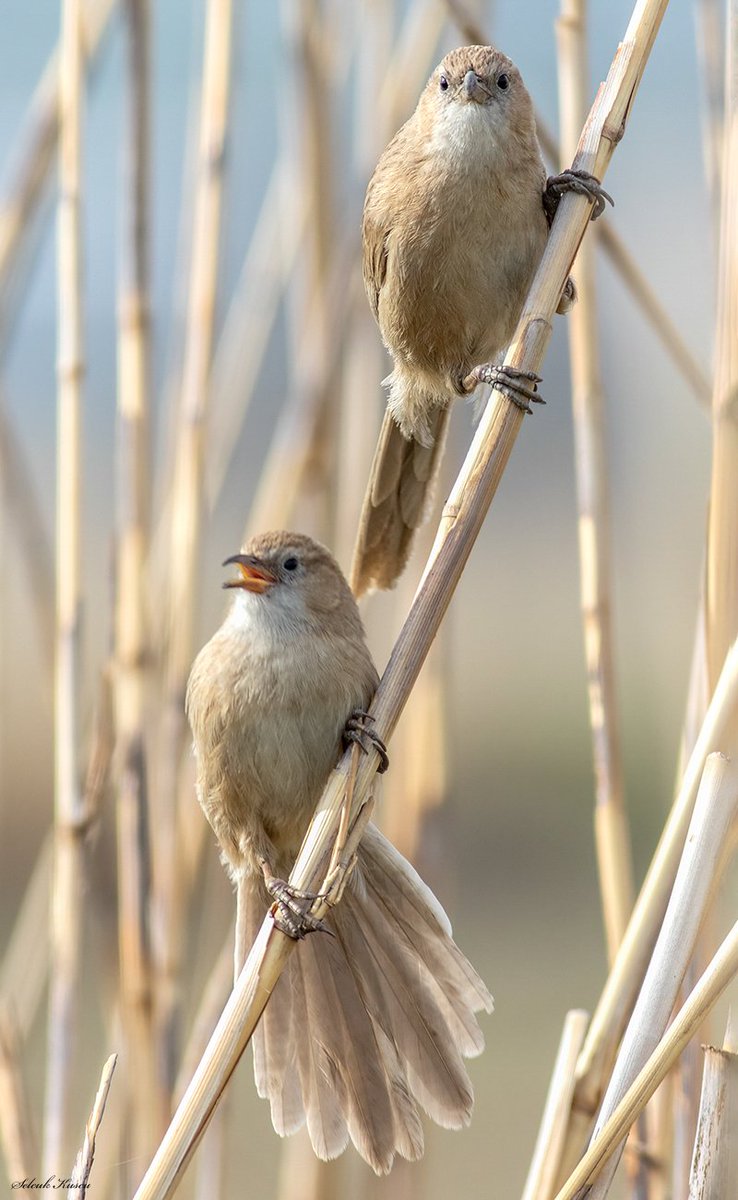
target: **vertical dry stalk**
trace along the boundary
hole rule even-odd
[[[695,10],[696,39],[700,69],[702,142],[704,164],[711,209],[713,234],[717,243],[720,219],[723,166],[723,56],[724,36],[721,0],[696,0]]]
[[[678,996],[679,987],[695,947],[700,928],[716,887],[726,839],[738,809],[738,763],[713,753],[707,759],[684,849],[664,921],[599,1113],[594,1134],[595,1139],[662,1036]],[[603,1200],[609,1189],[620,1155],[616,1152],[600,1175],[590,1194],[590,1200]]]
[[[738,1171],[738,1055],[726,1047],[720,1048],[704,1046],[704,1069],[698,1121],[689,1184],[689,1200],[726,1200],[734,1192]]]
[[[643,1109],[733,978],[738,974],[738,922],[736,922],[665,1034],[601,1131],[556,1196],[554,1200],[582,1200],[585,1195],[589,1198],[593,1193],[585,1186],[592,1181],[618,1146],[638,1115]]]
[[[37,1160],[37,1145],[36,1132],[21,1063],[21,1041],[17,1024],[9,1009],[2,1008],[0,1012],[0,1139],[4,1155],[9,1183],[33,1177]]]
[[[47,1173],[58,1172],[67,1148],[67,1127],[79,978],[83,916],[82,893],[85,867],[84,838],[87,816],[80,784],[79,749],[79,684],[81,590],[80,567],[81,517],[81,414],[84,361],[82,302],[81,190],[82,168],[82,95],[83,71],[81,0],[63,0],[59,99],[60,113],[58,234],[58,405],[55,729],[55,838],[52,907],[51,978],[48,1033],[44,1160]]]
[[[154,884],[158,934],[155,948],[157,979],[157,1018],[161,1035],[162,1069],[165,1086],[170,1089],[174,1072],[174,1050],[181,909],[177,876],[177,811],[178,777],[186,733],[183,700],[193,652],[202,515],[203,469],[214,329],[223,186],[223,176],[231,69],[232,0],[210,0],[207,5],[199,137],[198,166],[181,400],[177,420],[175,465],[171,499],[171,534],[167,604],[167,659],[162,721],[162,754],[157,782],[159,797],[154,846]]]
[[[378,733],[389,740],[447,608],[497,488],[524,414],[499,393],[493,393],[453,492],[453,509],[447,506],[432,560],[394,649],[372,706]],[[295,945],[266,919],[202,1059],[138,1192],[135,1200],[161,1200],[172,1195]],[[638,0],[623,42],[587,121],[574,165],[603,176],[614,149],[611,130],[623,130],[666,5],[665,0]],[[590,205],[581,197],[564,196],[508,358],[520,369],[540,368],[551,330],[551,323],[565,280],[589,221]],[[290,877],[295,887],[322,892],[351,779],[351,810],[356,816],[343,853],[349,858],[371,812],[371,792],[379,756],[346,754],[331,774]],[[320,901],[314,910],[319,915],[326,902]]]
[[[589,1014],[581,1010],[571,1010],[566,1016],[534,1151],[521,1200],[551,1200],[556,1183],[558,1167],[565,1137],[568,1117],[574,1088],[576,1063],[586,1031]]]
[[[713,460],[708,529],[706,602],[709,681],[713,688],[728,646],[738,631],[738,408],[735,399],[738,388],[738,2],[730,0],[728,12],[724,137],[717,318],[716,366],[713,399]]]
[[[75,1162],[71,1177],[72,1184],[78,1195],[84,1198],[87,1194],[90,1174],[94,1160],[96,1140],[104,1113],[110,1087],[117,1060],[117,1054],[112,1054],[104,1065],[98,1089],[90,1116],[86,1124],[84,1140]]]
[[[149,929],[150,875],[145,733],[146,717],[148,643],[145,598],[145,573],[149,541],[149,397],[150,375],[149,253],[150,94],[149,0],[125,0],[128,65],[127,103],[128,107],[125,200],[118,303],[117,548],[115,623],[115,691],[119,952],[122,1017],[126,1048],[126,1080],[131,1126],[130,1159],[142,1168],[152,1152],[166,1113],[157,1092],[153,1030],[153,987]]]
[[[735,756],[738,746],[731,741],[728,731],[738,709],[738,644],[734,644],[728,655],[696,742],[684,772],[679,790],[639,895],[623,941],[593,1016],[577,1069],[577,1079],[564,1163],[575,1162],[587,1137],[621,1036],[630,1015],[658,933],[672,888],[706,759],[709,753],[722,747]]]
[[[18,137],[13,173],[0,208],[0,342],[4,343],[17,306],[13,301],[17,298],[12,287],[20,264],[28,258],[28,243],[34,217],[38,211],[53,164],[59,130],[60,86],[60,51],[54,50],[35,90],[24,125]],[[95,56],[117,0],[92,0],[82,13],[83,25],[84,52],[89,62]]]
[[[608,956],[612,964],[632,909],[634,893],[629,829],[623,791],[623,776],[614,673],[614,653],[611,621],[608,493],[603,409],[604,399],[599,359],[593,245],[585,240],[576,259],[576,274],[579,300],[569,315],[568,325],[571,365],[576,477],[579,515],[580,592],[588,682],[589,708],[596,781],[595,836]],[[559,56],[559,93],[562,135],[562,169],[570,162],[587,109],[586,0],[562,0],[557,28]]]

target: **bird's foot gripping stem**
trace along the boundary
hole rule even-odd
[[[383,774],[389,766],[389,758],[386,747],[383,741],[371,726],[374,719],[372,715],[358,708],[351,715],[346,723],[343,736],[345,742],[352,742],[358,744],[364,753],[369,753],[372,748],[379,754],[380,762],[376,773]]]
[[[532,413],[530,402],[545,404],[545,400],[537,391],[537,385],[542,381],[540,376],[533,372],[520,371],[511,366],[503,365],[483,364],[476,367],[462,382],[462,390],[469,395],[481,383],[489,384],[502,393],[525,413]]]
[[[590,219],[594,221],[604,212],[607,202],[614,206],[614,200],[604,189],[595,176],[587,172],[573,168],[548,178],[544,194],[544,208],[550,225],[558,208],[561,198],[566,191],[571,191],[588,197],[593,205]]]
[[[333,933],[324,922],[311,914],[310,909],[315,900],[322,897],[315,893],[302,891],[295,888],[284,880],[275,877],[265,859],[260,859],[259,863],[268,893],[273,899],[272,913],[275,926],[286,935],[294,940],[301,940],[310,933],[318,932]]]

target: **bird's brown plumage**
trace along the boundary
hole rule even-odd
[[[396,1154],[415,1160],[423,1151],[420,1108],[451,1129],[468,1123],[474,1099],[462,1057],[480,1053],[484,1042],[474,1013],[492,1007],[490,994],[452,939],[446,914],[415,872],[374,826],[370,826],[359,848],[357,862],[342,902],[327,919],[334,936],[315,934],[298,945],[274,991],[253,1039],[255,1076],[259,1093],[269,1099],[275,1130],[287,1135],[306,1123],[316,1155],[332,1159],[351,1141],[376,1172],[388,1171]],[[197,759],[198,795],[238,890],[242,962],[269,905],[258,862],[262,856],[274,873],[287,876],[318,798],[340,750],[342,732],[353,709],[369,705],[377,680],[356,605],[342,573],[327,550],[302,535],[276,533],[254,539],[243,551],[266,588],[239,591],[221,628],[197,656],[188,685],[187,706]]]
[[[414,531],[423,518],[441,456],[436,452],[430,474],[426,472],[427,455],[418,474],[413,444],[429,448],[446,425],[444,410],[462,390],[461,383],[476,365],[496,360],[509,342],[546,241],[548,225],[542,202],[546,177],[537,137],[532,102],[514,63],[492,46],[469,46],[449,52],[431,76],[412,115],[383,152],[367,190],[363,220],[363,272],[368,297],[393,362],[387,409],[408,444],[392,490],[375,503],[377,477],[387,477],[384,456],[402,457],[397,435],[385,423],[366,495],[352,569],[351,585],[358,596],[370,586],[390,587],[404,567]],[[413,492],[412,506],[401,499]]]

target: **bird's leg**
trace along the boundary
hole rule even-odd
[[[550,226],[552,223],[562,196],[567,190],[587,196],[593,204],[591,220],[595,220],[604,212],[607,202],[614,206],[614,200],[603,188],[595,176],[587,172],[573,168],[548,178],[543,195],[543,206]]]
[[[357,743],[364,753],[369,753],[372,748],[376,751],[380,759],[380,764],[377,769],[377,773],[381,774],[385,772],[389,765],[389,758],[386,747],[383,741],[371,726],[374,719],[372,715],[361,709],[356,709],[347,720],[344,730],[343,741]]]
[[[460,380],[459,391],[465,395],[472,393],[480,383],[489,384],[502,393],[525,413],[532,413],[530,402],[545,404],[545,400],[537,391],[537,384],[542,381],[540,376],[533,372],[520,371],[509,365],[498,366],[490,363],[476,366],[472,372]]]
[[[321,898],[318,894],[297,889],[284,880],[276,877],[266,859],[261,856],[258,861],[267,891],[275,902],[271,909],[275,926],[282,932],[294,940],[299,940],[313,932],[331,932],[323,921],[312,915],[309,909],[316,899]]]

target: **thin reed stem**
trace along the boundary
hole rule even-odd
[[[80,780],[79,754],[81,559],[81,430],[84,360],[82,297],[82,114],[83,56],[81,0],[63,0],[60,71],[59,195],[57,245],[58,313],[58,409],[55,718],[55,838],[52,907],[51,975],[47,1057],[44,1163],[49,1174],[59,1171],[67,1154],[69,1133],[69,1103],[72,1085],[83,921],[83,894],[85,870],[84,834],[88,820]]]
[[[115,625],[116,684],[115,689],[119,953],[122,1018],[126,1046],[125,1077],[131,1126],[129,1159],[141,1169],[154,1148],[166,1111],[157,1083],[153,1019],[153,983],[149,923],[150,889],[149,830],[145,735],[147,715],[147,669],[150,655],[145,598],[145,574],[149,545],[149,494],[150,460],[149,440],[150,334],[149,293],[150,123],[149,0],[124,0],[128,68],[126,173],[123,191],[125,204],[118,301],[117,542]],[[132,1164],[132,1186],[140,1178]]]
[[[595,771],[595,834],[600,886],[609,962],[613,961],[625,931],[634,900],[634,890],[629,828],[624,795],[622,759],[618,723],[611,611],[609,508],[604,427],[604,396],[600,369],[593,245],[585,240],[576,259],[578,302],[568,316],[579,531],[580,594],[588,684],[589,713]],[[586,113],[586,98],[589,90],[586,45],[586,0],[562,0],[557,28],[559,55],[559,90],[562,136],[562,170],[570,160]]]

